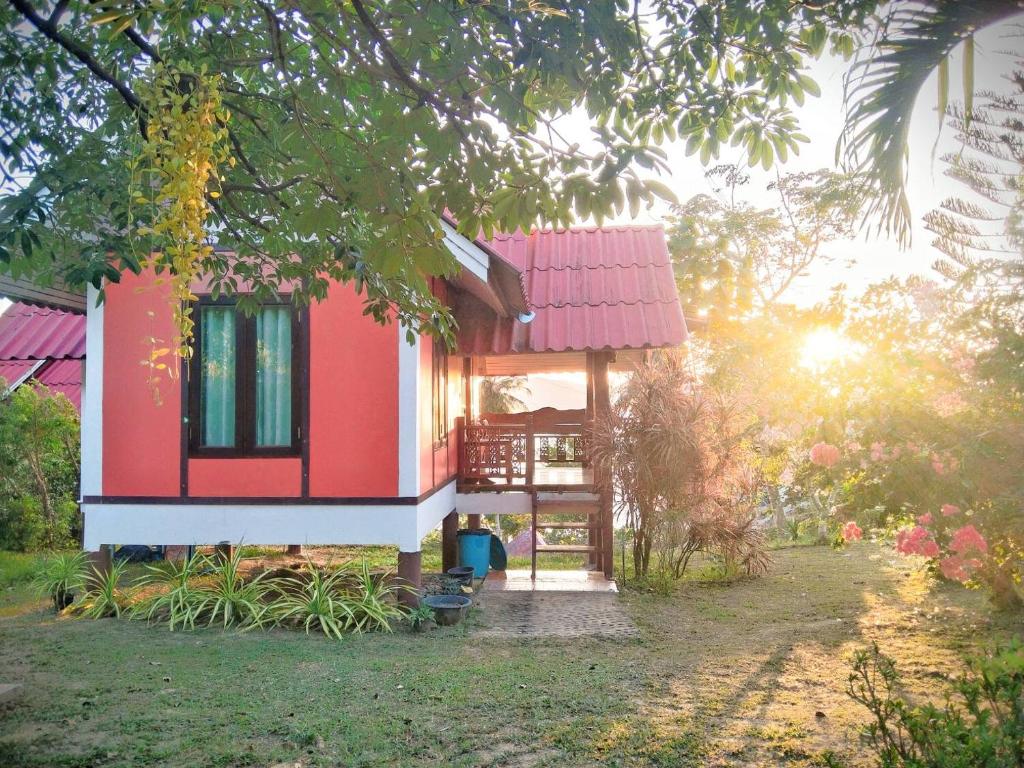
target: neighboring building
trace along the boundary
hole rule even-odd
[[[434,281],[434,293],[451,307],[460,327],[454,352],[429,336],[407,341],[405,328],[379,325],[363,314],[363,302],[350,285],[334,284],[323,302],[298,310],[285,294],[249,319],[238,313],[230,299],[211,300],[197,285],[195,354],[178,379],[163,378],[155,397],[144,363],[154,345],[169,346],[175,334],[165,285],[154,285],[152,275],[123,275],[97,307],[92,289],[87,303],[88,359],[83,417],[82,498],[85,549],[124,542],[186,545],[219,543],[397,545],[400,576],[418,584],[420,542],[443,521],[444,562],[451,566],[460,512],[472,527],[484,512],[560,514],[557,523],[538,522],[537,528],[567,527],[566,513],[586,532],[586,544],[568,548],[611,575],[612,506],[585,459],[590,420],[608,408],[608,367],[627,369],[653,348],[680,346],[687,332],[661,227],[630,227],[535,232],[472,242],[445,223],[445,243],[462,267],[456,278]],[[497,416],[475,412],[473,377],[568,370],[587,371],[587,409]],[[533,547],[536,553],[567,550],[556,545]]]
[[[44,384],[51,392],[64,394],[77,409],[81,409],[83,379],[86,343],[85,338],[86,319],[84,315],[53,308],[13,302],[0,315],[0,378],[6,382],[6,387],[0,389],[0,396],[32,381]]]

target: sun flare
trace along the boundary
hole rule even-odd
[[[810,369],[822,369],[842,360],[857,357],[862,351],[862,347],[834,329],[827,327],[820,327],[806,334],[801,350],[800,363],[803,367]]]

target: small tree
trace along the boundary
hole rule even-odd
[[[696,380],[686,369],[680,356],[663,353],[637,367],[607,418],[595,424],[592,453],[596,465],[612,482],[616,502],[633,534],[634,571],[638,578],[649,574],[652,552],[676,579],[682,575],[693,553],[702,550],[722,557],[729,568],[738,565],[753,573],[767,565],[751,524],[753,503],[760,481],[751,473],[744,443],[745,434],[732,404]]]
[[[0,402],[0,548],[20,550],[61,548],[72,544],[72,531],[77,515],[76,501],[79,472],[79,430],[77,413],[68,399],[60,394],[50,395],[42,385],[34,383],[20,387]],[[0,379],[0,392],[7,390]]]

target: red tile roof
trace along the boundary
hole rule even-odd
[[[82,358],[85,354],[85,319],[84,315],[14,302],[0,317],[0,360]]]
[[[496,252],[522,270],[528,300],[535,317],[530,323],[481,315],[459,328],[459,345],[463,351],[479,354],[637,348],[676,346],[686,340],[687,332],[663,231],[660,226],[617,226],[496,235],[488,243]]]
[[[85,356],[85,316],[60,310],[15,303],[0,315],[0,375],[9,385],[20,379],[41,361],[46,361],[33,373],[32,378],[44,384],[53,392],[62,392],[80,411],[82,383],[82,362]]]

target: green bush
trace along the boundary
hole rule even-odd
[[[86,575],[87,556],[85,552],[60,553],[45,561],[39,569],[33,580],[37,591],[50,598],[56,611],[62,611],[72,603],[75,597],[75,591],[84,586]]]
[[[0,399],[0,549],[23,551],[74,547],[78,519],[77,496],[79,472],[79,429],[77,412],[64,395],[49,396],[41,385],[32,384],[20,387],[8,397]],[[0,379],[0,392],[6,387]]]
[[[877,756],[880,768],[1001,768],[1024,765],[1024,646],[1016,641],[987,656],[971,660],[965,675],[954,682],[942,707],[929,704],[916,706],[895,694],[900,682],[894,662],[880,653],[877,647],[857,653],[848,683],[848,695],[871,711],[872,721],[865,730],[864,737]]]

